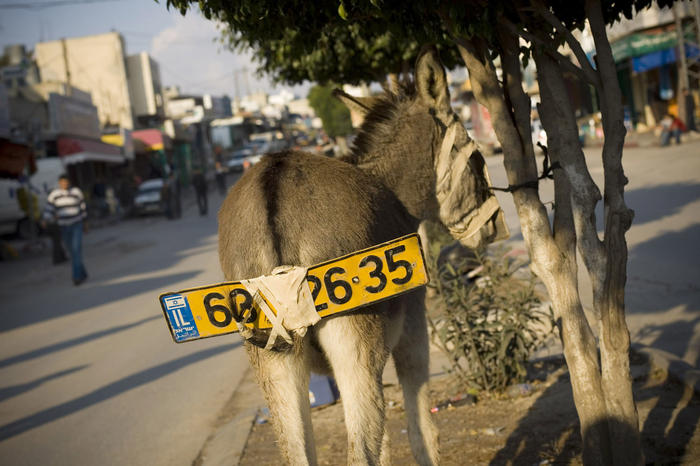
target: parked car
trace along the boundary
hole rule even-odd
[[[253,165],[259,161],[264,154],[270,151],[270,146],[269,142],[256,140],[247,143],[240,149],[233,152],[226,162],[226,166],[230,172],[239,172],[243,171],[245,167]]]
[[[151,213],[164,214],[169,218],[176,218],[181,216],[180,189],[174,177],[172,181],[162,178],[156,178],[147,180],[141,183],[138,188],[134,199],[133,212],[136,216]]]

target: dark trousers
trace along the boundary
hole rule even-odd
[[[51,223],[47,225],[47,232],[51,238],[52,248],[52,260],[53,264],[59,264],[68,260],[67,256],[64,249],[61,238],[61,232],[59,226],[55,223]]]
[[[215,178],[217,186],[219,192],[223,197],[226,193],[226,186],[225,173],[221,172],[217,172],[219,173],[216,173]]]
[[[670,140],[672,136],[676,139],[676,144],[681,144],[680,137],[681,131],[677,128],[671,130],[663,129],[661,136],[661,146],[667,146],[670,144]]]
[[[196,198],[198,207],[199,209],[200,215],[206,215],[208,210],[208,206],[207,191],[206,186],[202,187],[195,187]]]
[[[83,223],[81,220],[70,225],[64,225],[60,226],[61,233],[64,242],[68,248],[71,256],[72,264],[72,277],[74,281],[79,281],[84,279],[87,277],[87,273],[82,261],[82,243]]]

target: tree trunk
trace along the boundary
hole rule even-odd
[[[627,252],[624,234],[631,224],[631,211],[624,205],[623,190],[626,180],[622,171],[621,156],[625,133],[622,117],[621,95],[598,0],[587,0],[586,7],[598,53],[598,70],[585,63],[578,69],[569,63],[565,68],[593,81],[600,95],[605,135],[604,149],[606,227],[604,242],[597,235],[594,207],[601,198],[600,191],[591,178],[578,137],[578,130],[563,78],[563,65],[551,52],[542,47],[531,47],[537,68],[541,95],[540,116],[548,135],[550,160],[560,163],[562,168],[554,171],[555,189],[555,208],[554,223],[551,227],[537,190],[530,185],[514,190],[513,196],[534,272],[542,279],[549,293],[560,328],[565,357],[571,374],[573,395],[580,421],[584,464],[639,464],[643,463],[637,416],[629,373],[629,336],[624,317],[624,293]],[[518,35],[500,24],[497,28],[503,74],[503,86],[499,84],[493,65],[489,62],[485,44],[478,38],[455,40],[468,70],[476,98],[491,112],[494,129],[504,151],[504,161],[510,186],[517,186],[537,179],[537,171],[530,133],[530,104],[521,84]],[[595,314],[599,321],[601,360],[599,365],[596,341],[585,315],[578,291],[576,252],[577,248],[591,277]],[[550,15],[546,20],[561,32],[562,25]],[[579,57],[584,55],[578,47],[574,51]],[[569,41],[574,38],[569,32],[566,37]]]
[[[555,240],[550,227],[546,212],[536,189],[522,188],[512,193],[520,221],[523,236],[529,251],[534,273],[541,278],[547,289],[559,324],[566,359],[571,375],[573,393],[581,424],[581,430],[584,443],[584,460],[586,464],[605,465],[610,464],[610,447],[608,440],[605,405],[601,384],[600,370],[595,339],[584,313],[579,297],[575,253],[567,242],[563,241],[567,231],[565,217],[559,217],[561,224],[558,234],[561,241],[569,251],[561,249]],[[518,108],[510,108],[506,103],[505,92],[510,103],[519,107],[521,113],[523,103],[519,63],[504,58],[505,90],[500,87],[492,64],[487,61],[484,49],[478,42],[462,40],[458,46],[469,72],[476,98],[485,105],[491,114],[495,131],[503,148],[505,164],[509,183],[513,186],[537,179],[534,151],[523,149],[528,145],[532,145],[528,124],[520,128],[516,127]],[[575,238],[569,227],[568,232],[569,238]],[[529,119],[529,103],[527,110]]]
[[[596,48],[598,71],[602,81],[600,100],[605,137],[603,149],[603,160],[605,183],[605,249],[607,261],[604,277],[603,289],[600,295],[601,332],[600,339],[603,386],[605,390],[612,440],[617,447],[614,451],[615,464],[643,464],[637,412],[632,390],[632,383],[629,370],[629,355],[630,339],[625,317],[624,291],[626,282],[627,248],[625,234],[631,225],[633,213],[624,203],[624,187],[627,182],[622,166],[622,152],[626,130],[624,126],[624,113],[622,105],[622,98],[611,48],[606,35],[600,0],[587,0],[585,6]]]

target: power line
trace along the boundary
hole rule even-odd
[[[52,0],[54,1],[40,2],[34,2],[12,3],[0,4],[0,9],[32,9],[36,10],[54,7],[68,6],[82,4],[91,4],[112,2],[121,1],[119,0]]]

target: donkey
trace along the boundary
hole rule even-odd
[[[388,92],[371,100],[358,99],[338,91],[337,96],[351,108],[366,115],[350,156],[345,161],[302,152],[284,152],[265,156],[231,188],[219,211],[219,260],[227,281],[269,274],[278,265],[310,266],[417,231],[421,220],[440,218],[453,234],[472,247],[495,238],[499,209],[482,209],[492,198],[481,156],[471,156],[478,150],[451,108],[445,73],[434,48],[423,49],[416,62],[415,81],[396,94]],[[389,464],[390,460],[385,421],[382,372],[391,354],[403,391],[412,452],[419,465],[431,465],[439,463],[438,433],[430,417],[428,402],[429,343],[424,304],[424,292],[420,290],[347,314],[323,319],[287,347],[269,351],[247,342],[247,352],[267,401],[281,452],[287,463],[297,465],[316,464],[308,391],[310,371],[334,375],[342,398],[347,434],[348,464]]]

